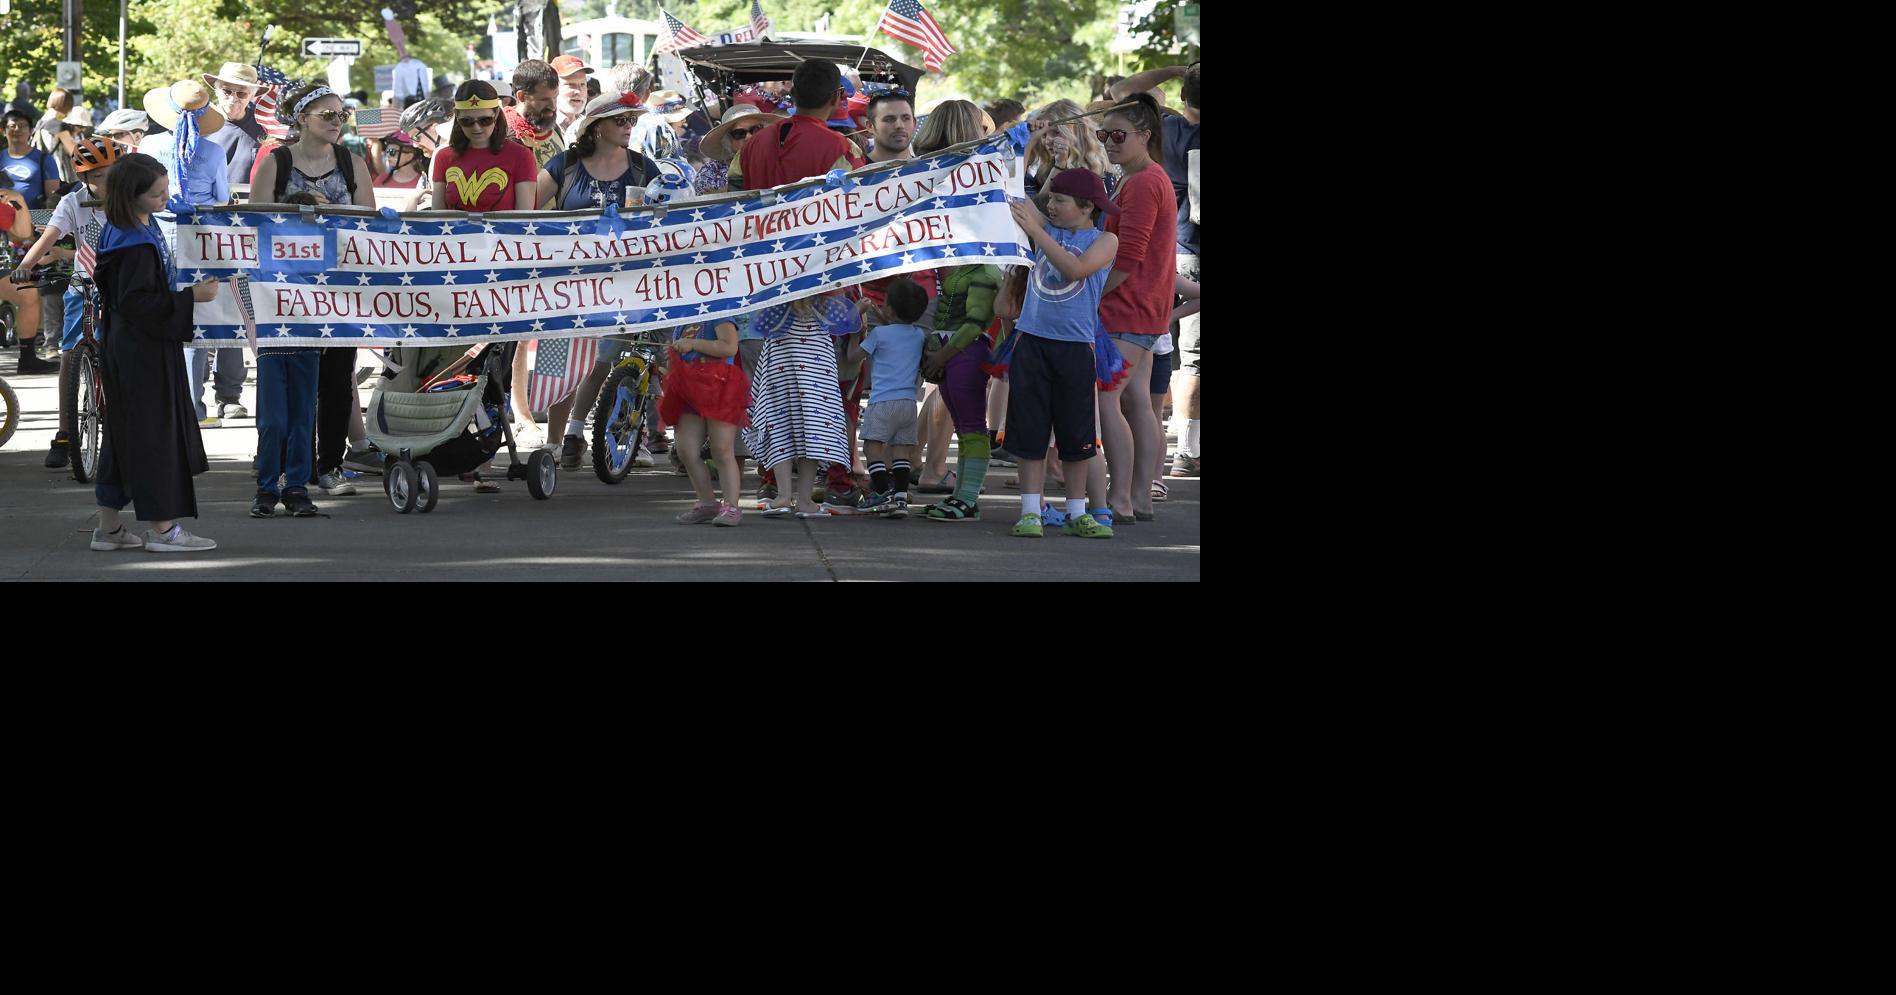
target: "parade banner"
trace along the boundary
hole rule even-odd
[[[245,274],[258,345],[371,347],[622,334],[738,315],[871,280],[946,265],[1031,263],[1031,254],[1007,201],[1022,194],[1021,165],[1004,135],[952,154],[869,167],[763,191],[626,211],[457,213],[326,208],[277,213],[258,208],[199,210],[179,224],[176,258],[182,282]],[[248,337],[229,283],[213,303],[197,305],[196,345],[227,345]]]

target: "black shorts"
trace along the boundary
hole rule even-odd
[[[1050,340],[1024,332],[1017,332],[1021,337],[1014,350],[1010,364],[1006,438],[1007,450],[1024,459],[1044,459],[1050,438],[1057,439],[1060,459],[1075,462],[1091,459],[1098,453],[1095,438],[1096,382],[1095,359],[1091,343]]]
[[[1152,372],[1149,389],[1150,393],[1154,396],[1162,396],[1168,392],[1173,359],[1176,353],[1154,354],[1152,358]]]

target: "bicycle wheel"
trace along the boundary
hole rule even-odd
[[[595,419],[592,459],[596,475],[607,484],[620,484],[630,472],[645,420],[648,398],[640,393],[640,385],[650,386],[637,363],[614,368],[602,388]]]
[[[74,478],[79,483],[92,483],[96,478],[103,435],[104,399],[101,361],[96,349],[84,344],[78,351],[67,407],[73,412],[76,451],[71,465]]]
[[[0,446],[5,445],[13,436],[18,426],[21,415],[20,404],[14,391],[4,379],[0,379]]]

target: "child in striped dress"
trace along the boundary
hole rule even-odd
[[[855,333],[861,320],[855,307],[839,296],[803,298],[759,311],[752,326],[766,341],[751,388],[750,426],[744,437],[748,449],[761,467],[775,471],[778,481],[792,483],[776,500],[764,503],[766,518],[795,513],[798,518],[820,518],[829,513],[814,501],[814,486],[826,463],[849,465],[846,416],[837,390],[838,368],[831,337]]]

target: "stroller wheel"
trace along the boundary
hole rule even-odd
[[[419,479],[414,465],[405,459],[388,465],[385,480],[385,491],[391,504],[398,513],[405,514],[410,513],[416,506],[419,487]]]
[[[425,514],[435,509],[439,495],[437,473],[428,461],[419,461],[413,466],[417,476],[416,491],[417,489],[416,510]]]
[[[542,449],[535,452],[529,462],[527,477],[528,490],[535,500],[548,500],[553,494],[557,484],[557,457],[553,452]]]

